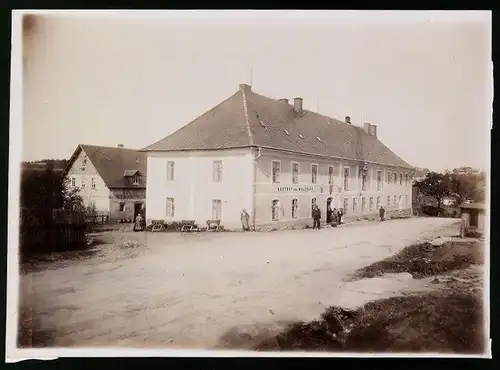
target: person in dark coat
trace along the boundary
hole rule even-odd
[[[380,221],[384,221],[385,219],[385,210],[383,206],[380,206],[379,213]]]
[[[338,224],[342,224],[343,222],[343,209],[341,208],[340,207],[337,213],[338,219]]]
[[[338,211],[335,207],[332,212],[332,226],[335,227],[337,226],[338,222]]]
[[[321,211],[317,205],[316,204],[313,208],[312,212],[313,222],[313,229],[320,229],[321,227],[320,228]]]

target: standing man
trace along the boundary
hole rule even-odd
[[[338,224],[342,224],[343,222],[343,208],[339,208],[338,213]]]
[[[380,221],[384,221],[385,219],[385,210],[383,206],[380,206],[379,213]]]
[[[250,217],[246,209],[243,209],[241,213],[241,219],[243,231],[250,231],[249,222]]]
[[[317,227],[318,231],[321,227],[320,226],[321,212],[318,206],[316,205],[315,204],[312,211],[313,223],[313,229],[316,229]]]

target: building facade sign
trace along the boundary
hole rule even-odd
[[[314,188],[313,186],[303,185],[278,185],[276,188],[276,192],[282,193],[283,192],[291,192],[298,193],[311,192],[315,189]]]

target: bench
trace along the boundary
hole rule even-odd
[[[165,230],[165,226],[164,221],[160,220],[155,220],[153,221],[152,222],[152,227],[151,231],[154,232],[158,232],[163,231]]]
[[[183,232],[194,232],[199,231],[198,227],[196,227],[194,219],[193,221],[188,221],[184,222],[182,226],[180,231]]]
[[[219,231],[220,229],[220,225],[221,221],[219,220],[208,220],[206,221],[207,227],[207,231]]]

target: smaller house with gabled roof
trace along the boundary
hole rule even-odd
[[[134,220],[137,214],[144,211],[145,201],[147,163],[146,154],[134,149],[124,148],[121,144],[117,147],[109,147],[80,144],[73,153],[64,171],[64,175],[68,178],[69,185],[74,188],[78,188],[85,206],[94,206],[99,215],[107,215],[111,221],[128,220]]]

